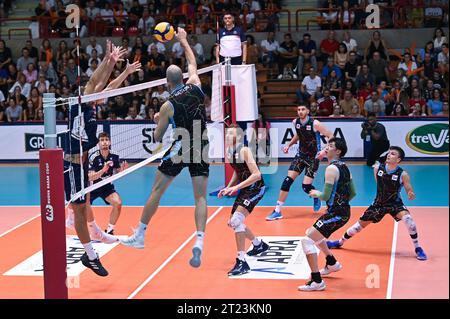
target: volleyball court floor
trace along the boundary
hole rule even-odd
[[[299,240],[321,214],[312,212],[312,200],[302,192],[300,179],[294,183],[283,211],[284,219],[271,222],[265,221],[265,216],[271,212],[278,195],[280,184],[285,176],[288,166],[282,163],[274,175],[263,175],[269,190],[246,222],[257,235],[270,242],[271,248],[265,256],[249,259],[252,272],[239,278],[228,278],[227,272],[234,264],[236,252],[234,234],[227,226],[233,198],[220,199],[208,197],[208,220],[201,268],[193,268],[189,265],[195,232],[193,198],[187,170],[177,177],[161,200],[161,206],[151,223],[147,232],[145,249],[139,250],[119,245],[94,244],[110,274],[106,277],[99,277],[80,265],[80,246],[74,233],[68,230],[69,298],[159,298],[163,299],[220,298],[246,299],[366,298],[374,299],[395,298],[449,298],[449,255],[448,164],[411,163],[402,165],[410,174],[417,197],[415,201],[404,200],[416,220],[420,241],[428,256],[428,261],[418,261],[415,257],[413,245],[403,223],[396,224],[390,216],[386,216],[380,224],[370,226],[346,243],[345,248],[333,252],[344,268],[326,279],[327,289],[322,292],[299,292],[296,287],[308,280],[309,270]],[[39,201],[39,179],[37,166],[11,166],[0,166],[0,279],[0,298],[43,298],[43,280],[40,256],[41,244],[41,233]],[[150,166],[139,170],[116,182],[116,189],[122,197],[124,206],[115,233],[119,235],[129,235],[139,219],[143,205],[150,191],[156,166]],[[372,169],[359,164],[349,165],[359,194],[352,202],[351,220],[330,238],[337,239],[354,223],[373,199],[375,191]],[[97,223],[103,227],[107,225],[110,210],[100,199],[95,202],[94,211]],[[223,166],[212,166],[208,189],[210,191],[220,186],[223,180]],[[323,174],[325,165],[321,165],[314,185],[319,189],[323,189]],[[323,255],[319,255],[320,265],[325,263]]]

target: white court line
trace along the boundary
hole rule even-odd
[[[40,212],[39,214],[23,222],[18,225],[15,226],[9,230],[1,234],[0,233],[0,237],[2,237],[7,234],[15,230],[24,225],[40,216],[41,216]]]
[[[397,243],[398,226],[398,222],[395,222],[394,226],[393,235],[392,245],[391,250],[391,254],[389,271],[388,284],[387,288],[386,299],[392,299],[393,280],[394,276],[395,258]]]
[[[127,297],[127,299],[132,299],[159,273],[179,252],[195,237],[196,233],[195,231],[185,242],[178,247],[178,249],[173,252],[158,268],[158,269],[153,272],[136,290]],[[206,224],[207,224],[222,210],[223,206],[221,206],[208,218]]]

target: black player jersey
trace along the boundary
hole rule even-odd
[[[231,166],[235,171],[237,175],[240,182],[241,182],[247,179],[251,174],[251,173],[244,159],[240,157],[240,153],[242,149],[242,144],[235,149],[230,148],[227,150],[227,154],[228,160]],[[262,177],[261,178],[261,179],[255,183],[247,187],[250,188],[260,187],[264,186],[264,181]]]
[[[314,130],[314,120],[312,117],[308,117],[307,123],[302,124],[300,118],[296,118],[294,124],[296,132],[299,138],[299,148],[298,155],[301,155],[311,157],[315,157],[320,150],[320,133]]]
[[[345,206],[349,205],[350,190],[351,176],[350,172],[347,166],[344,162],[339,160],[335,160],[330,163],[330,165],[334,165],[338,168],[339,172],[339,177],[338,181],[334,183],[333,189],[330,197],[327,203],[327,207],[340,206]]]
[[[403,186],[401,176],[403,172],[402,168],[398,166],[393,172],[389,172],[385,164],[380,164],[377,170],[376,176],[377,182],[377,192],[374,204],[387,204],[402,202],[400,193]]]
[[[112,161],[113,165],[109,167],[108,171],[102,175],[99,179],[96,180],[92,183],[96,183],[100,181],[113,175],[114,173],[114,169],[116,169],[120,168],[120,165],[119,156],[115,154],[109,153],[107,157],[105,158],[98,152],[95,153],[97,154],[90,163],[89,170],[97,172],[101,170],[104,166],[105,162]]]
[[[67,154],[80,154],[80,141],[81,139],[83,152],[87,151],[96,146],[98,141],[96,136],[97,130],[96,112],[90,105],[83,104],[81,108],[81,113],[80,115],[78,105],[71,105],[69,113],[68,134],[66,134],[66,140],[64,144],[64,152]]]
[[[191,142],[195,139],[201,140],[203,134],[206,129],[206,112],[204,102],[204,94],[198,86],[193,84],[186,84],[181,88],[174,91],[167,100],[172,104],[174,110],[174,114],[171,121],[174,126],[174,129],[179,128],[183,128],[189,131]],[[177,138],[181,140],[181,137]]]

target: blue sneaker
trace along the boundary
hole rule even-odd
[[[337,241],[327,241],[327,247],[330,249],[334,249],[341,248],[342,246],[342,245],[339,240],[335,240]]]
[[[313,199],[314,201],[313,208],[314,212],[318,212],[320,210],[321,206],[321,200],[319,198],[315,198]]]
[[[415,250],[416,256],[417,259],[422,261],[427,260],[427,256],[424,251],[421,247],[417,247]]]
[[[281,219],[283,218],[283,214],[282,216],[281,212],[277,212],[274,210],[271,214],[266,217],[267,222],[268,221],[272,221],[276,220]]]
[[[202,250],[198,247],[194,247],[192,250],[193,256],[189,262],[192,267],[197,268],[201,265],[201,258]]]

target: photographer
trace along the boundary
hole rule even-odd
[[[376,113],[369,112],[366,121],[361,124],[362,130],[361,134],[361,138],[366,142],[368,147],[367,158],[367,166],[372,166],[375,162],[384,152],[388,150],[390,144],[387,136],[385,127],[381,124],[377,122]]]

